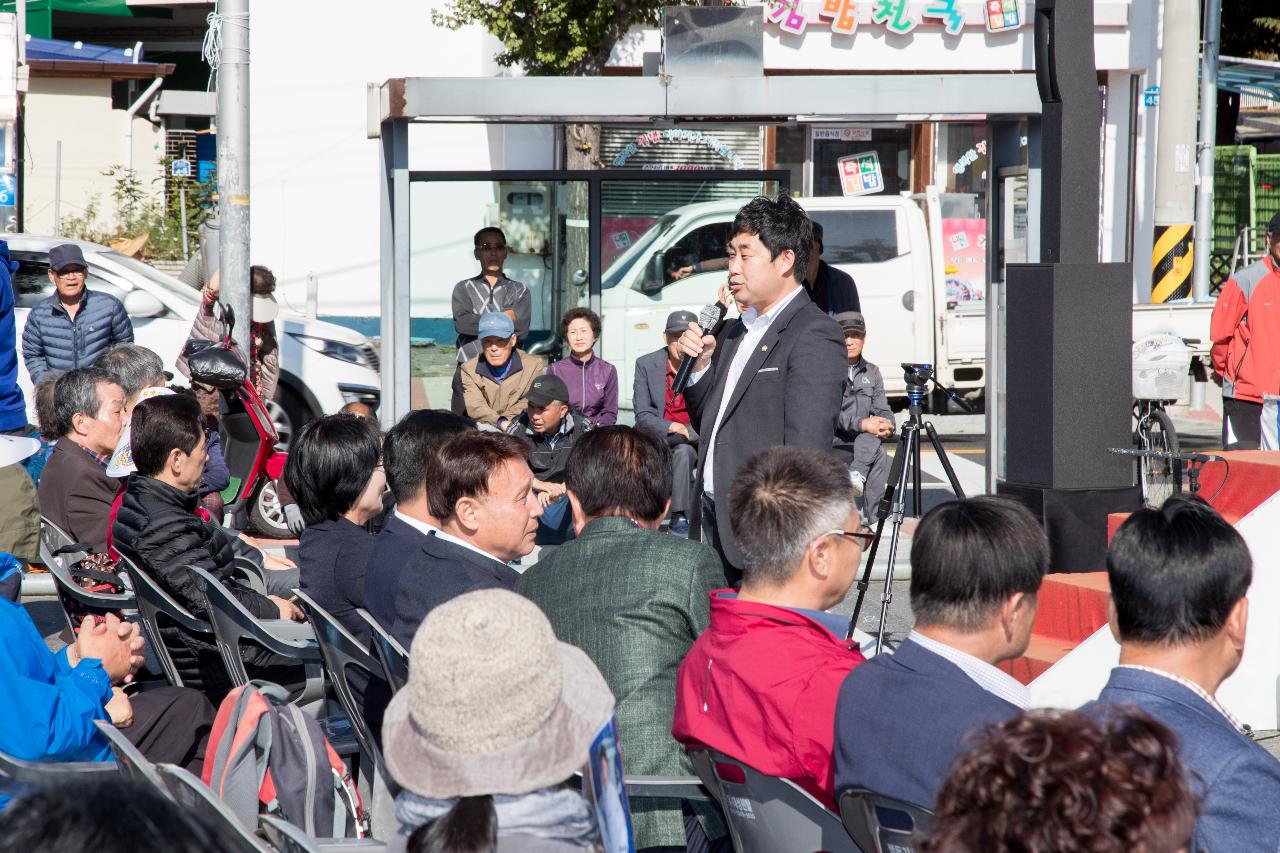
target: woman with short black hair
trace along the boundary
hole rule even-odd
[[[601,334],[601,321],[599,316],[589,308],[575,307],[566,312],[561,323],[561,335],[570,348],[569,356],[553,363],[546,372],[563,380],[569,390],[569,400],[565,401],[571,408],[580,412],[596,426],[615,425],[619,406],[617,370],[615,366],[594,355],[594,347]]]
[[[304,426],[290,448],[285,470],[285,483],[297,503],[307,525],[300,538],[299,560],[301,588],[359,639],[367,642],[370,629],[355,611],[364,605],[364,582],[366,566],[374,547],[374,537],[363,525],[383,510],[382,497],[386,482],[381,463],[381,437],[376,425],[354,416],[341,414],[321,417]]]

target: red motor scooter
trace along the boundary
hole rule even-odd
[[[218,389],[221,395],[220,435],[222,452],[231,475],[230,483],[222,492],[225,526],[240,530],[251,524],[259,534],[272,538],[292,538],[280,496],[279,482],[283,475],[287,454],[276,450],[278,435],[267,409],[252,383],[250,373],[231,339],[235,318],[230,307],[221,306],[222,338],[218,341],[189,340],[184,348],[192,382]]]

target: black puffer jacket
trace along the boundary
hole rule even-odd
[[[159,480],[135,475],[127,486],[113,528],[113,544],[153,578],[176,600],[196,616],[205,620],[209,616],[202,593],[203,583],[189,567],[195,565],[220,578],[242,604],[258,618],[277,619],[280,612],[273,601],[231,579],[234,554],[229,533],[195,515],[196,495],[183,493]],[[170,623],[161,627],[163,639],[186,685],[218,697],[231,687],[214,642],[204,637],[193,635]],[[257,662],[246,648],[244,657],[249,665]]]

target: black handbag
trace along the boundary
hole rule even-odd
[[[191,380],[193,382],[225,391],[235,390],[243,384],[247,376],[247,369],[244,363],[235,352],[221,343],[201,340],[189,340],[184,348]]]

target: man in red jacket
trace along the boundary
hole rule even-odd
[[[836,702],[844,677],[864,659],[857,648],[843,640],[848,621],[824,612],[841,601],[852,585],[869,533],[859,532],[859,517],[846,468],[830,454],[808,448],[778,446],[756,453],[740,470],[729,493],[730,519],[743,559],[741,592],[725,589],[712,593],[710,622],[680,666],[672,735],[688,748],[711,747],[766,774],[790,779],[835,810],[833,750]]]
[[[1234,274],[1223,286],[1212,314],[1210,334],[1212,339],[1211,357],[1215,376],[1223,390],[1223,444],[1226,449],[1256,449],[1260,445],[1262,393],[1280,394],[1280,212],[1268,224],[1268,255]]]

